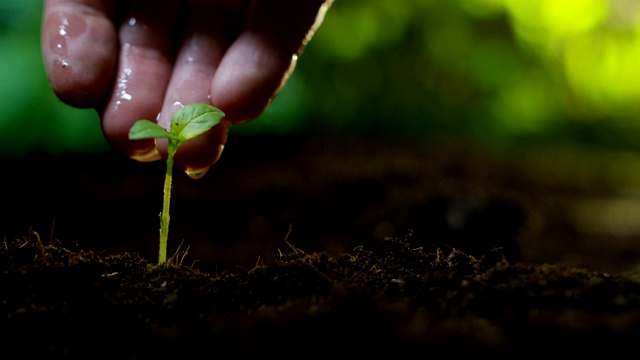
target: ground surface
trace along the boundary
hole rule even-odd
[[[160,355],[187,355],[218,350],[236,354],[319,355],[341,352],[364,355],[400,355],[426,351],[450,354],[483,353],[502,355],[542,354],[560,351],[568,355],[591,354],[595,351],[620,352],[631,349],[640,331],[640,286],[637,281],[638,238],[635,211],[635,158],[561,150],[525,152],[506,155],[448,141],[417,144],[384,140],[232,138],[222,159],[203,180],[194,181],[175,175],[169,247],[179,265],[154,267],[164,166],[160,163],[141,164],[110,154],[91,159],[34,157],[25,162],[4,164],[12,173],[3,178],[2,234],[6,237],[0,252],[0,300],[3,347],[30,342],[25,352],[83,358],[144,358]]]
[[[7,244],[0,250],[1,332],[4,350],[25,357],[115,359],[193,357],[215,352],[237,356],[274,356],[291,359],[307,352],[309,357],[340,356],[479,355],[505,356],[559,355],[583,356],[601,352],[610,356],[634,351],[640,331],[640,283],[630,278],[549,265],[536,266],[507,262],[499,251],[491,251],[477,259],[456,250],[413,248],[404,239],[386,240],[371,249],[359,248],[335,258],[323,253],[308,254],[291,246],[278,260],[246,270],[230,272],[213,277],[186,265],[156,266],[133,254],[110,256],[78,249],[76,245],[42,245],[34,235]]]

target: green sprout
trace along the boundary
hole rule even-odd
[[[212,106],[205,104],[197,103],[185,106],[176,111],[171,119],[170,131],[166,131],[163,127],[149,120],[139,120],[134,123],[129,132],[129,139],[133,140],[167,138],[168,142],[167,151],[168,155],[166,161],[167,164],[164,187],[163,208],[160,217],[160,232],[159,265],[167,261],[167,243],[170,215],[169,217],[173,163],[173,159],[178,147],[188,140],[197,136],[207,131],[219,123],[225,115],[222,111]]]

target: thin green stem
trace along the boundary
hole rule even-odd
[[[160,223],[160,235],[159,258],[159,265],[167,261],[167,248],[169,225],[170,217],[169,213],[171,193],[172,181],[173,156],[175,152],[168,151],[167,165],[165,177],[164,189],[163,206]]]

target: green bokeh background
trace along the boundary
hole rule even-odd
[[[640,1],[625,0],[337,0],[327,15],[325,22],[300,58],[294,75],[267,111],[258,120],[232,127],[232,136],[254,135],[323,134],[401,134],[427,139],[431,136],[450,135],[506,149],[528,143],[599,147],[640,151]],[[60,102],[48,86],[43,68],[39,40],[42,0],[3,0],[0,5],[0,143],[2,156],[16,158],[42,151],[54,154],[110,151],[102,135],[97,116],[92,110],[71,108]]]

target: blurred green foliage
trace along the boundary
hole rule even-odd
[[[524,141],[565,142],[640,149],[640,1],[628,0],[337,0],[326,16],[325,22],[298,61],[298,67],[287,85],[260,119],[232,127],[232,135],[317,133],[324,134],[355,133],[416,135],[421,138],[441,134],[460,136],[491,144],[520,144]],[[0,69],[0,140],[3,155],[18,156],[31,152],[105,151],[108,147],[102,137],[98,120],[94,111],[73,109],[58,101],[48,87],[41,62],[39,33],[42,3],[36,0],[4,0],[0,5],[0,54],[3,65]]]
[[[637,148],[640,138],[640,35],[639,28],[640,2],[629,0],[408,0],[399,1],[377,0],[337,0],[327,16],[323,26],[301,58],[295,79],[264,117],[266,121],[246,124],[258,130],[287,131],[286,125],[312,131],[346,131],[413,134],[424,137],[442,133],[465,137],[491,144],[520,144],[524,141],[563,142]],[[288,111],[291,106],[278,106],[285,102],[295,104],[297,111]]]

